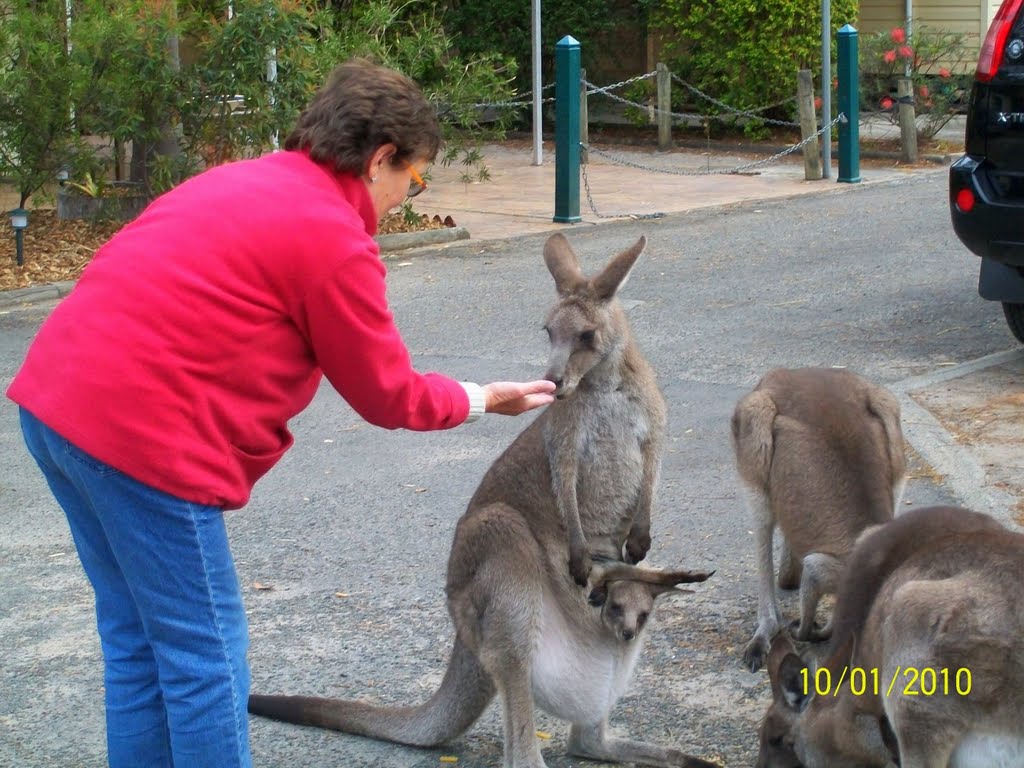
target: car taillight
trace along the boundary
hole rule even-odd
[[[973,209],[976,200],[972,190],[965,188],[958,191],[956,195],[955,202],[958,209],[964,213],[968,213]]]
[[[1004,0],[997,12],[989,29],[981,49],[976,74],[977,80],[984,82],[990,81],[994,78],[1002,63],[1007,39],[1019,11],[1024,4],[1024,0]]]

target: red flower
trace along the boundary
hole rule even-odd
[[[943,78],[950,78],[951,74],[950,70],[944,67],[941,67],[938,72],[939,76]]]
[[[929,89],[925,84],[919,87],[919,92],[922,98],[927,99],[930,93]]]
[[[887,51],[883,54],[883,62],[890,64],[896,62],[897,54],[895,49]]]
[[[901,27],[895,27],[890,32],[890,36],[893,42],[898,44],[902,44],[906,42],[906,35],[905,30]]]
[[[892,99],[888,97],[885,97],[881,100],[880,105],[883,110],[890,110],[893,106],[894,103]]]
[[[911,59],[914,55],[913,49],[909,46],[903,45],[898,50],[898,55],[906,59]]]
[[[819,97],[815,97],[814,101],[814,105],[815,109],[819,109],[822,107],[823,103],[822,99],[819,95]]]

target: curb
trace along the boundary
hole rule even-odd
[[[464,226],[440,229],[382,235],[376,238],[382,255],[417,247],[444,244],[470,238],[470,233]],[[59,299],[67,295],[75,285],[75,281],[63,281],[0,292],[0,310],[29,305],[45,301]]]
[[[63,281],[61,282],[53,283],[0,292],[0,309],[29,305],[44,301],[62,298],[70,292],[76,281]]]
[[[399,233],[381,235],[376,238],[381,252],[388,253],[422,246],[443,244],[470,238],[470,232],[464,227],[451,227],[442,229],[424,230],[415,232]]]

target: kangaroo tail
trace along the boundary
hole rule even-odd
[[[732,434],[739,474],[747,483],[762,492],[767,492],[774,448],[773,428],[777,412],[775,403],[767,392],[755,390],[740,400],[734,412],[731,422]]]
[[[472,652],[456,639],[445,677],[438,689],[428,700],[418,705],[395,707],[373,705],[358,701],[299,696],[250,694],[247,706],[250,713],[286,722],[335,730],[413,746],[432,747],[448,742],[465,732],[478,718],[494,696],[495,686]]]

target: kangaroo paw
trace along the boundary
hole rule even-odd
[[[578,586],[582,587],[587,586],[592,568],[592,561],[590,555],[585,551],[577,555],[571,555],[569,565],[570,574]]]
[[[764,665],[767,655],[768,650],[767,643],[760,637],[755,636],[747,645],[744,652],[743,659],[744,666],[752,673],[758,672]]]
[[[631,531],[625,545],[626,555],[626,562],[630,564],[635,564],[643,560],[651,547],[651,538],[648,531]]]

